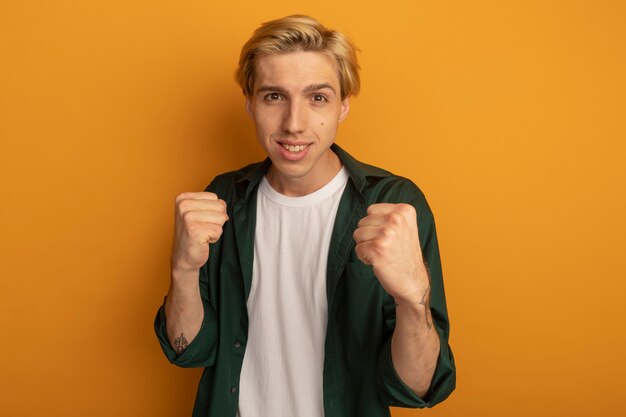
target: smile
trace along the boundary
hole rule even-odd
[[[308,147],[310,145],[296,145],[280,144],[282,145],[284,149],[288,150],[290,152],[297,153],[302,151]]]

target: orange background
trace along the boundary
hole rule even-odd
[[[175,369],[162,356],[152,329],[153,317],[167,289],[174,197],[181,191],[202,190],[214,175],[262,158],[233,76],[241,45],[262,21],[297,12],[310,14],[353,37],[361,49],[363,88],[336,140],[358,158],[412,178],[425,191],[437,219],[451,323],[451,342],[458,366],[458,389],[446,402],[427,412],[394,409],[393,416],[624,416],[626,232],[626,76],[626,3],[619,1],[410,1],[339,4],[335,1],[254,3],[199,1],[20,1],[3,1],[0,10],[0,177],[1,181],[0,406],[1,416],[190,416],[200,371]]]

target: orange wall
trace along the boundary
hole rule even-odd
[[[214,175],[263,157],[243,108],[243,99],[232,79],[240,46],[260,22],[295,12],[308,13],[352,36],[361,48],[363,88],[337,140],[357,157],[412,178],[426,192],[438,222],[452,330],[451,341],[458,365],[458,388],[448,401],[429,412],[394,410],[394,416],[623,416],[626,237],[625,2],[613,1],[360,2],[349,5],[330,0],[311,2],[276,1],[259,3],[190,1],[20,1],[4,1],[0,7],[0,228],[0,333],[0,416],[189,416],[200,371],[173,368],[162,355],[152,331],[152,318],[167,289],[174,196],[181,191],[202,189]]]

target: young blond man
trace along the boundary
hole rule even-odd
[[[434,219],[422,192],[411,181],[357,161],[334,143],[339,124],[349,115],[350,98],[358,93],[360,85],[355,47],[349,39],[307,16],[290,16],[263,24],[243,47],[236,78],[246,96],[246,110],[255,125],[257,139],[269,157],[264,161],[216,177],[204,192],[181,193],[176,199],[171,285],[163,307],[159,311],[154,325],[162,347],[170,362],[183,367],[204,367],[193,415],[221,417],[348,417],[389,416],[389,406],[429,407],[444,400],[455,388],[455,363],[448,344],[449,328]]]

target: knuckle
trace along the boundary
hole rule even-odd
[[[184,224],[188,226],[193,223],[194,223],[196,216],[195,212],[191,211],[188,211],[181,213],[181,218]]]
[[[378,239],[372,243],[372,248],[374,252],[379,253],[384,249],[384,245],[383,240],[379,239]]]
[[[186,201],[189,202],[193,202],[193,201],[198,194],[199,193],[193,192],[183,192],[179,194],[178,194],[176,198],[176,203],[179,204]]]
[[[190,225],[187,229],[187,233],[190,238],[194,241],[198,241],[202,235],[202,228],[197,225]]]
[[[390,224],[391,223],[393,225],[399,225],[401,224],[403,220],[403,216],[398,212],[392,212],[387,215],[387,218]]]
[[[366,263],[367,263],[367,255],[363,248],[364,247],[360,244],[357,244],[355,248],[355,252],[358,259]]]
[[[189,209],[191,201],[187,199],[183,199],[179,201],[178,204],[179,211],[186,211]]]
[[[381,233],[384,238],[388,238],[391,237],[395,235],[395,231],[393,228],[389,227],[384,227],[381,229]]]
[[[223,229],[221,226],[217,225],[211,225],[210,230],[209,228],[209,233],[214,240],[218,239],[222,235],[223,231]]]
[[[181,203],[179,202],[186,198],[187,194],[188,193],[185,192],[178,194],[175,199],[176,204],[177,204]]]
[[[412,215],[416,213],[416,212],[415,208],[411,205],[406,203],[401,203],[403,204],[399,204],[399,210],[402,214],[407,215]]]

